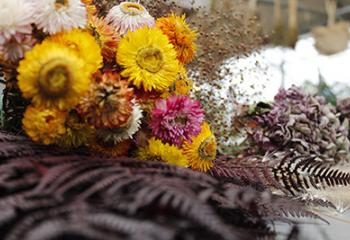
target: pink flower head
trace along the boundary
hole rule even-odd
[[[184,140],[191,141],[191,138],[199,134],[201,130],[201,124],[204,118],[204,111],[202,110],[199,102],[191,99],[187,96],[172,96],[167,99],[162,99],[157,102],[155,107],[151,113],[151,119],[150,126],[152,130],[153,135],[165,142],[180,146]]]
[[[0,56],[3,56],[4,60],[12,62],[15,62],[23,58],[25,52],[31,50],[35,43],[35,41],[32,37],[31,35],[16,33],[16,34],[12,36],[9,40],[7,40],[1,45],[0,46]]]
[[[4,44],[8,40],[17,33],[27,34],[31,34],[32,30],[31,24],[32,22],[32,13],[34,10],[32,3],[32,1],[26,0],[4,0],[0,2],[0,45]]]
[[[113,7],[109,12],[106,17],[106,21],[112,25],[121,36],[123,36],[129,31],[134,31],[145,26],[153,27],[155,25],[155,21],[153,17],[149,13],[144,6],[139,3],[133,2],[123,2],[118,5]]]

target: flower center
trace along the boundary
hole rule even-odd
[[[134,15],[138,15],[144,12],[145,10],[145,9],[141,4],[129,2],[125,2],[120,5],[121,6],[121,10],[126,14]]]
[[[144,69],[152,73],[157,73],[162,67],[164,62],[162,53],[158,48],[152,47],[147,47],[149,48],[144,48],[139,50],[137,54],[136,61],[140,68]]]
[[[62,8],[63,7],[68,7],[69,1],[70,0],[56,0],[54,4],[55,5],[55,9],[58,10]]]
[[[76,110],[71,110],[73,111],[70,111],[68,116],[66,120],[66,124],[67,128],[76,129],[82,128],[84,126],[82,118],[79,116]]]
[[[211,136],[207,138],[200,144],[198,151],[200,157],[204,160],[211,161],[215,159],[216,155],[216,142],[215,137]]]
[[[45,122],[48,123],[49,123],[54,120],[54,117],[51,115],[45,115],[44,118],[45,118]]]
[[[182,126],[186,125],[186,124],[188,120],[187,116],[181,115],[177,116],[176,116],[174,120],[175,124],[182,125]]]
[[[50,98],[58,98],[64,96],[68,91],[72,76],[66,64],[63,60],[59,59],[55,59],[47,63],[40,68],[38,83],[41,93]]]

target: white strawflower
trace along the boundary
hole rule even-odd
[[[74,28],[84,28],[87,22],[87,13],[85,5],[79,0],[32,0],[35,9],[34,16],[34,20],[37,26],[45,32],[51,34],[63,31],[68,31]]]
[[[111,142],[115,144],[116,144],[128,139],[131,139],[136,132],[140,129],[142,116],[143,117],[141,108],[139,104],[135,104],[133,108],[133,111],[131,116],[126,127],[117,128],[111,129],[98,129],[96,133],[98,138],[104,141],[105,142]]]
[[[4,60],[12,62],[15,62],[23,58],[25,52],[31,50],[35,43],[35,41],[31,35],[25,34],[16,33],[16,34],[11,37],[11,38],[7,40],[1,45],[0,46],[0,56],[2,56]]]
[[[31,26],[32,20],[33,6],[31,1],[25,0],[0,0],[0,44],[4,44],[6,40],[8,40],[17,33],[31,34],[32,30]]]
[[[111,24],[121,36],[125,35],[129,30],[134,31],[145,26],[153,27],[155,24],[155,20],[141,4],[132,2],[123,2],[118,5],[113,7],[109,12],[106,18],[107,22]]]

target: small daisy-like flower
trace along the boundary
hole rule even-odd
[[[145,7],[138,3],[132,2],[123,2],[119,5],[115,6],[111,9],[107,15],[106,19],[108,23],[112,25],[121,36],[125,35],[129,31],[134,31],[145,26],[152,27],[154,26],[155,22],[154,18],[149,14]]]
[[[64,31],[68,31],[74,28],[85,28],[87,21],[87,14],[85,6],[80,0],[32,0],[34,7],[34,11],[33,15],[34,21],[38,27],[47,33],[52,34]]]
[[[4,0],[0,2],[0,45],[5,43],[6,40],[10,40],[11,37],[17,33],[24,34],[31,34],[32,30],[31,24],[32,22],[32,13],[34,10],[31,1],[25,0]]]
[[[130,32],[120,41],[117,53],[117,62],[125,69],[121,72],[122,76],[127,78],[138,88],[142,87],[146,91],[156,90],[161,92],[166,90],[173,82],[176,78],[179,71],[179,63],[176,58],[176,53],[173,47],[169,42],[166,36],[158,29],[145,27],[134,32]]]
[[[48,39],[47,41],[56,42],[66,46],[70,48],[76,52],[81,58],[85,60],[87,64],[87,68],[90,73],[94,73],[102,66],[103,60],[101,53],[101,50],[95,39],[89,32],[78,29],[74,29],[71,31],[57,34]]]
[[[82,99],[78,107],[78,110],[81,115],[88,119],[89,123],[93,125],[97,128],[111,128],[122,127],[127,125],[129,119],[132,114],[133,108],[132,97],[133,99],[133,89],[128,87],[128,82],[120,80],[119,74],[111,72],[105,72],[99,80],[99,76],[92,86],[88,95]]]
[[[66,131],[64,135],[57,139],[55,143],[61,147],[69,149],[81,147],[89,142],[93,134],[94,130],[92,126],[88,125],[86,121],[80,117],[76,111],[72,110],[73,111],[70,111],[66,119],[65,124]]]
[[[92,151],[103,154],[108,155],[115,157],[123,156],[127,156],[131,145],[131,141],[129,140],[124,141],[117,143],[108,143],[102,142],[97,139],[95,139],[89,146]]]
[[[102,141],[106,143],[113,143],[115,144],[123,141],[129,139],[131,139],[136,132],[140,129],[142,116],[142,111],[140,107],[136,102],[133,107],[133,111],[132,114],[127,123],[124,127],[112,128],[101,128],[96,130],[97,138]]]
[[[89,21],[89,28],[91,31],[93,36],[94,36],[102,51],[102,54],[105,59],[110,61],[115,59],[116,52],[119,40],[120,40],[119,36],[115,30],[103,19],[97,18],[99,17],[92,16],[90,20]]]
[[[182,144],[183,140],[190,141],[191,138],[199,133],[201,129],[201,124],[204,118],[204,111],[202,110],[199,102],[191,99],[187,96],[172,96],[166,100],[162,99],[157,102],[155,108],[152,110],[151,115],[150,127],[151,127],[153,135],[165,142],[179,146]]]
[[[36,45],[32,50],[27,52],[24,59],[20,61],[18,69],[18,85],[24,97],[28,99],[32,99],[33,103],[38,106],[44,106],[48,108],[55,107],[62,109],[68,109],[74,107],[85,93],[89,90],[90,82],[89,74],[85,67],[85,62],[72,50],[59,44],[50,42],[44,42],[46,43]]]
[[[23,128],[28,136],[34,141],[43,143],[47,145],[54,143],[56,139],[60,137],[66,133],[65,122],[67,113],[65,112],[54,109],[45,109],[45,108],[29,106],[26,110],[22,121],[23,125]]]
[[[192,169],[204,172],[206,172],[213,167],[213,162],[216,157],[216,150],[217,148],[215,136],[211,133],[210,127],[207,123],[203,123],[201,131],[197,136],[192,139],[192,142],[185,142],[183,146],[183,153],[189,161],[189,165]]]
[[[30,50],[31,50],[35,43],[35,41],[32,37],[31,35],[24,34],[20,34],[16,33],[18,34],[13,35],[10,39],[5,41],[1,46],[0,44],[0,55],[4,57],[2,58],[7,61],[14,62],[18,61],[24,57],[24,53]]]
[[[172,14],[167,17],[164,17],[157,19],[156,26],[161,29],[164,34],[168,36],[169,40],[174,46],[177,53],[178,60],[182,63],[186,64],[193,60],[195,55],[196,49],[197,48],[195,42],[197,37],[196,32],[191,29],[186,22],[185,16],[179,16]]]
[[[139,149],[137,154],[139,159],[141,160],[150,161],[160,161],[165,162],[169,164],[178,166],[183,167],[188,167],[188,161],[184,155],[183,155],[181,150],[175,146],[167,144],[161,143],[163,142],[154,138],[151,138],[148,142],[147,146]]]
[[[172,95],[186,95],[188,96],[193,87],[193,82],[188,78],[186,69],[183,67],[181,67],[181,71],[178,73],[178,77],[177,78],[171,85],[168,90],[163,93],[162,93],[161,97],[163,98],[167,98]]]

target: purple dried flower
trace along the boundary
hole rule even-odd
[[[334,106],[327,104],[323,97],[315,97],[308,94],[298,87],[294,86],[287,90],[281,89],[275,98],[275,101],[270,112],[257,116],[257,120],[261,127],[253,135],[253,141],[257,143],[260,149],[267,152],[282,151],[292,151],[296,154],[309,155],[315,155],[324,160],[336,163],[347,160],[350,155],[350,143],[348,137],[348,120],[341,122]]]
[[[337,107],[341,114],[348,119],[350,119],[350,98],[347,98],[343,99],[337,102]]]

